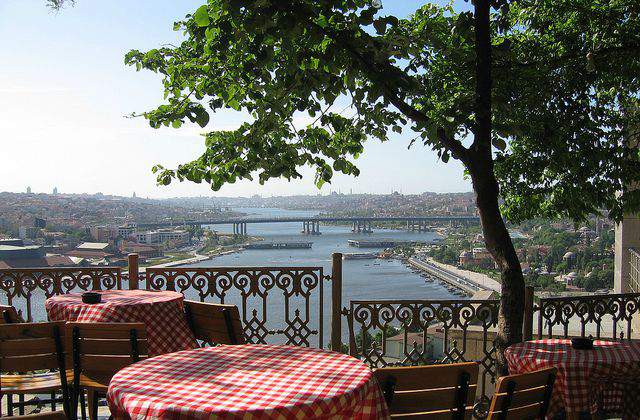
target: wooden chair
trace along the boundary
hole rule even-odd
[[[184,301],[184,308],[188,323],[195,336],[196,339],[211,345],[218,344],[245,344],[245,339],[243,333],[242,323],[240,319],[238,308],[233,305],[204,303],[192,301]]]
[[[391,367],[375,369],[374,374],[382,390],[392,418],[440,420],[448,419],[461,420],[471,419],[478,380],[479,365],[474,362],[465,363],[408,367]]]
[[[73,392],[71,402],[72,412],[77,413],[78,401],[83,392],[87,391],[90,420],[97,419],[98,403],[99,397],[105,396],[111,379],[119,370],[131,364],[148,357],[148,349],[145,325],[141,323],[92,323],[70,322],[66,324],[67,344],[71,354],[71,366],[73,366]]]
[[[8,305],[0,305],[0,324],[23,323],[25,322],[18,312],[15,307]]]
[[[49,322],[45,323],[27,323],[5,324],[0,325],[0,396],[7,395],[9,415],[15,406],[20,407],[20,414],[24,414],[24,406],[30,404],[24,402],[24,395],[51,393],[52,399],[47,401],[55,408],[55,403],[62,402],[65,413],[69,414],[69,396],[65,366],[65,353],[63,345],[64,323],[60,322]],[[20,396],[20,402],[14,403],[12,399],[14,394]],[[62,391],[62,399],[55,398],[58,391]],[[34,373],[37,371],[47,371],[43,373]]]
[[[488,420],[522,420],[545,419],[556,376],[557,368],[550,368],[528,373],[511,375],[499,378],[489,411]]]

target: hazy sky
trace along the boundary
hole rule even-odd
[[[205,185],[175,182],[169,187],[157,187],[150,167],[157,163],[170,167],[190,160],[201,154],[205,145],[198,126],[186,125],[179,129],[151,129],[144,119],[126,119],[124,114],[150,109],[162,100],[162,89],[159,77],[152,72],[139,72],[123,65],[123,56],[130,49],[146,50],[179,40],[179,34],[172,30],[172,23],[198,7],[204,0],[77,0],[76,6],[57,13],[49,11],[42,0],[0,0],[0,145],[0,191],[22,192],[30,185],[34,192],[51,192],[54,186],[61,192],[90,192],[157,197],[196,195],[264,195],[317,194],[311,169],[304,171],[305,179],[296,181],[276,180],[261,186],[256,182],[244,182],[226,186],[215,194]],[[411,134],[405,133],[384,144],[369,140],[362,157],[356,161],[361,171],[360,177],[337,176],[321,190],[325,194],[332,190],[375,193],[388,193],[393,189],[408,193],[428,191],[451,192],[470,190],[470,183],[463,179],[462,166],[452,161],[447,164],[438,161],[436,154],[419,146],[406,150]],[[216,114],[207,129],[236,128],[242,121],[243,116],[232,112]],[[413,0],[383,0],[385,10],[396,15],[407,15],[420,2]]]

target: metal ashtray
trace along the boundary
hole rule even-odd
[[[86,293],[82,293],[82,302],[88,304],[96,304],[101,302],[101,294],[94,292],[84,292]]]
[[[594,341],[592,338],[587,338],[584,337],[580,338],[572,338],[571,340],[571,344],[574,349],[581,350],[592,350]]]

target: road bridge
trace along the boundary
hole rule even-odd
[[[352,231],[356,233],[372,233],[372,222],[405,222],[407,231],[424,232],[430,231],[430,224],[448,224],[452,225],[473,224],[479,223],[479,218],[475,216],[456,216],[444,215],[422,216],[371,216],[367,217],[359,216],[320,216],[292,217],[240,217],[224,219],[202,220],[192,220],[150,223],[139,223],[138,228],[159,228],[183,225],[194,226],[217,225],[232,225],[234,235],[247,235],[247,224],[281,223],[302,223],[301,233],[309,235],[320,235],[320,223],[328,223],[345,222],[352,225]]]

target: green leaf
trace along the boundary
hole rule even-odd
[[[207,5],[201,5],[196,11],[193,16],[193,18],[196,23],[199,27],[205,27],[209,25],[210,23],[210,19],[208,13]]]
[[[497,148],[498,150],[503,151],[506,149],[507,145],[504,139],[503,139],[499,137],[494,137],[492,140],[492,142],[493,146]]]
[[[199,126],[203,128],[208,124],[210,118],[208,112],[207,112],[202,108],[196,108],[196,121]]]

